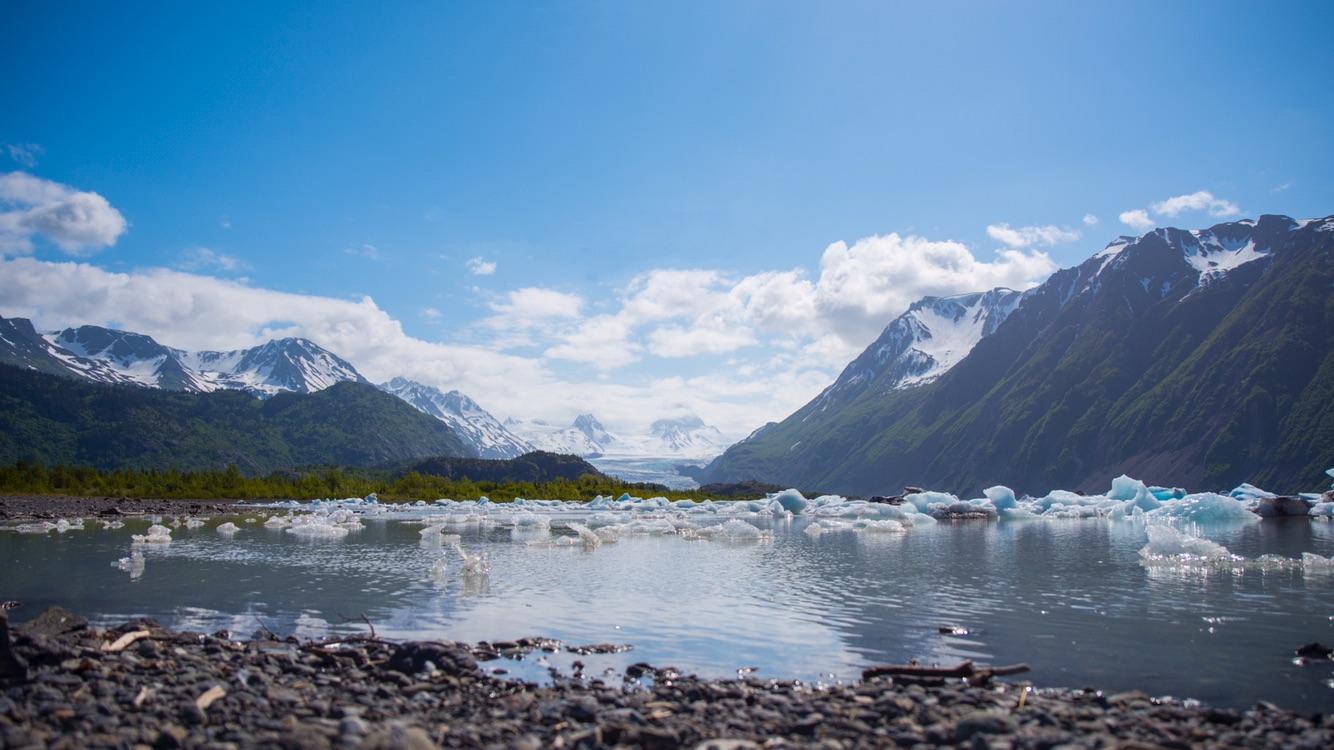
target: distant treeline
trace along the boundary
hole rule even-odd
[[[363,497],[373,492],[385,501],[450,499],[471,500],[486,496],[495,501],[507,501],[518,497],[539,499],[588,500],[597,495],[665,496],[670,499],[704,499],[700,491],[673,491],[659,485],[631,483],[593,474],[538,482],[520,481],[478,481],[434,475],[413,470],[397,472],[371,469],[335,468],[274,472],[264,476],[248,476],[233,465],[224,470],[179,471],[174,469],[100,470],[83,466],[48,466],[24,461],[0,468],[0,492],[11,494],[37,494],[174,499],[298,499]]]

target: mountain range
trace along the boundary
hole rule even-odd
[[[346,380],[314,393],[286,392],[262,400],[238,389],[199,393],[95,382],[0,363],[0,464],[28,460],[46,464],[85,465],[105,469],[220,469],[232,464],[251,475],[312,465],[367,466],[445,455],[468,456],[475,455],[448,426],[368,384]]]
[[[1276,488],[1301,488],[1334,460],[1334,218],[1300,221],[1283,216],[1269,215],[1193,231],[1164,227],[1139,236],[1122,236],[1076,267],[1060,270],[1023,294],[1001,289],[979,294],[923,299],[894,321],[825,391],[785,420],[762,427],[715,459],[700,475],[702,481],[760,480],[853,493],[887,493],[909,484],[971,494],[998,481],[1035,494],[1054,488],[1105,489],[1109,478],[1124,472],[1159,483],[1214,488],[1252,481]]]
[[[234,351],[191,351],[168,347],[143,334],[90,325],[40,333],[28,319],[0,317],[0,362],[26,369],[109,385],[130,385],[195,394],[237,390],[265,400],[281,393],[312,394],[344,382],[371,385],[348,361],[304,338],[285,338]],[[445,424],[461,444],[449,455],[507,460],[537,450],[580,456],[599,456],[615,449],[655,456],[714,457],[726,446],[717,430],[691,414],[681,419],[665,419],[654,422],[649,438],[627,439],[611,435],[593,414],[581,414],[564,429],[538,420],[501,422],[471,398],[457,390],[446,391],[398,376],[376,387]]]

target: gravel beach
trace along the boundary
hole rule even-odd
[[[1034,690],[1022,682],[970,685],[960,680],[927,680],[928,684],[905,684],[902,678],[877,677],[859,683],[815,689],[797,683],[751,679],[703,680],[639,663],[606,682],[576,674],[560,675],[544,686],[493,676],[477,666],[483,660],[562,648],[552,641],[482,644],[389,642],[369,637],[333,643],[259,637],[243,643],[216,635],[168,631],[145,619],[101,632],[73,613],[53,609],[18,627],[0,622],[0,676],[8,687],[0,698],[0,748],[174,747],[389,748],[476,747],[516,748],[643,747],[647,748],[870,747],[1066,748],[1239,747],[1329,748],[1334,745],[1334,715],[1301,715],[1262,703],[1246,711],[1216,710],[1190,702],[1154,699],[1142,693],[1107,695],[1092,691]]]
[[[101,497],[57,495],[0,495],[0,521],[50,520],[60,518],[187,514],[192,515],[213,515],[230,511],[238,501],[224,500],[192,500],[134,499],[123,497]]]

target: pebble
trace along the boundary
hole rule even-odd
[[[311,750],[354,748],[421,750],[448,747],[515,748],[519,750],[632,747],[654,750],[752,750],[763,747],[953,747],[987,750],[1042,748],[1334,747],[1334,716],[1296,714],[1266,702],[1244,711],[1220,709],[1132,692],[1108,696],[1080,690],[1027,690],[1013,685],[901,685],[885,679],[821,688],[793,682],[754,679],[703,680],[640,662],[627,669],[626,682],[556,674],[551,684],[537,685],[484,673],[476,657],[498,651],[499,644],[353,642],[334,650],[276,640],[236,644],[219,637],[171,632],[148,620],[100,633],[75,614],[55,610],[27,625],[0,629],[0,647],[27,666],[9,674],[0,693],[0,748],[90,747],[236,749],[266,747]],[[152,634],[121,653],[103,652],[100,646],[136,628]],[[552,640],[526,640],[502,644],[511,651],[559,648]],[[195,701],[213,685],[226,685],[226,693],[201,711]]]

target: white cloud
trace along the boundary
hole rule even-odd
[[[33,238],[40,235],[65,252],[76,255],[92,252],[111,245],[126,231],[128,225],[124,217],[99,194],[76,189],[22,172],[12,172],[0,176],[0,254],[25,254],[34,251]]]
[[[1086,213],[1082,219],[1083,224],[1087,226],[1093,226],[1098,224],[1099,218],[1095,215],[1091,213]]]
[[[999,252],[993,261],[979,261],[964,244],[890,235],[864,238],[849,246],[841,241],[827,247],[821,259],[819,277],[812,282],[802,270],[766,271],[735,279],[709,269],[658,269],[635,277],[621,293],[619,309],[560,331],[560,343],[547,350],[548,357],[584,362],[605,370],[638,361],[643,354],[674,358],[725,353],[785,339],[836,368],[863,348],[893,318],[922,296],[954,294],[1005,286],[1024,290],[1042,280],[1056,268],[1045,252],[1010,250]]]
[[[481,276],[488,276],[494,274],[497,268],[497,263],[493,261],[487,261],[480,256],[469,259],[465,264],[470,273]]]
[[[1174,218],[1185,212],[1192,211],[1205,211],[1210,216],[1216,218],[1224,218],[1240,214],[1241,210],[1235,203],[1218,197],[1208,191],[1198,191],[1194,193],[1175,196],[1153,203],[1146,209],[1134,209],[1125,211],[1120,214],[1120,220],[1137,231],[1146,232],[1161,223],[1151,216]]]
[[[362,257],[373,261],[377,261],[381,259],[381,254],[379,248],[372,244],[364,243],[359,245],[347,247],[343,251],[345,255],[357,257]]]
[[[209,248],[200,246],[188,249],[182,253],[176,265],[180,269],[188,271],[217,271],[228,273],[244,270],[249,268],[248,264],[233,256],[220,253]]]
[[[1293,186],[1293,181],[1287,181],[1278,185],[1277,185],[1270,190],[1271,193],[1278,193],[1285,192]]]
[[[737,277],[712,269],[657,269],[636,276],[594,312],[580,295],[539,287],[518,288],[488,302],[489,314],[457,336],[481,336],[476,343],[435,343],[406,335],[401,324],[369,298],[343,299],[256,288],[238,281],[159,268],[117,274],[85,263],[51,263],[28,258],[0,260],[0,315],[33,317],[43,329],[78,323],[110,323],[155,336],[165,344],[194,349],[234,349],[278,336],[303,335],[349,359],[375,382],[401,374],[440,387],[461,389],[498,415],[564,421],[591,408],[610,428],[633,434],[681,403],[738,438],[766,421],[780,419],[811,398],[894,317],[920,296],[950,294],[1004,286],[1027,289],[1055,268],[1045,253],[1010,249],[980,260],[963,244],[890,234],[827,246],[814,277],[799,269],[767,271]],[[691,377],[653,377],[647,370],[616,370],[644,358],[677,358],[731,353],[734,364]],[[432,321],[440,312],[426,307],[422,317]]]
[[[1174,217],[1185,211],[1206,210],[1210,216],[1221,218],[1239,214],[1240,210],[1237,205],[1229,201],[1216,197],[1208,191],[1198,191],[1192,194],[1175,196],[1153,204],[1152,209],[1155,214],[1170,217]]]
[[[30,169],[36,166],[39,158],[44,154],[44,149],[41,145],[33,143],[8,143],[3,146],[11,160],[26,168]]]
[[[577,318],[584,303],[581,296],[544,288],[526,287],[508,292],[505,302],[492,304],[493,310],[508,317],[535,320],[554,318]]]
[[[435,307],[426,307],[421,311],[421,315],[429,320],[438,320],[443,317],[443,313]]]
[[[1042,226],[1028,226],[1013,228],[1007,223],[988,225],[985,230],[990,237],[1012,248],[1023,248],[1038,245],[1052,246],[1058,244],[1075,241],[1080,238],[1079,232],[1052,225]]]
[[[1135,209],[1122,212],[1119,216],[1120,221],[1134,229],[1141,232],[1150,230],[1156,226],[1156,222],[1151,218],[1146,210],[1142,209]]]
[[[682,357],[729,352],[758,343],[753,331],[746,327],[734,324],[720,315],[710,315],[695,321],[691,326],[669,325],[653,329],[649,335],[649,352],[660,357]]]

